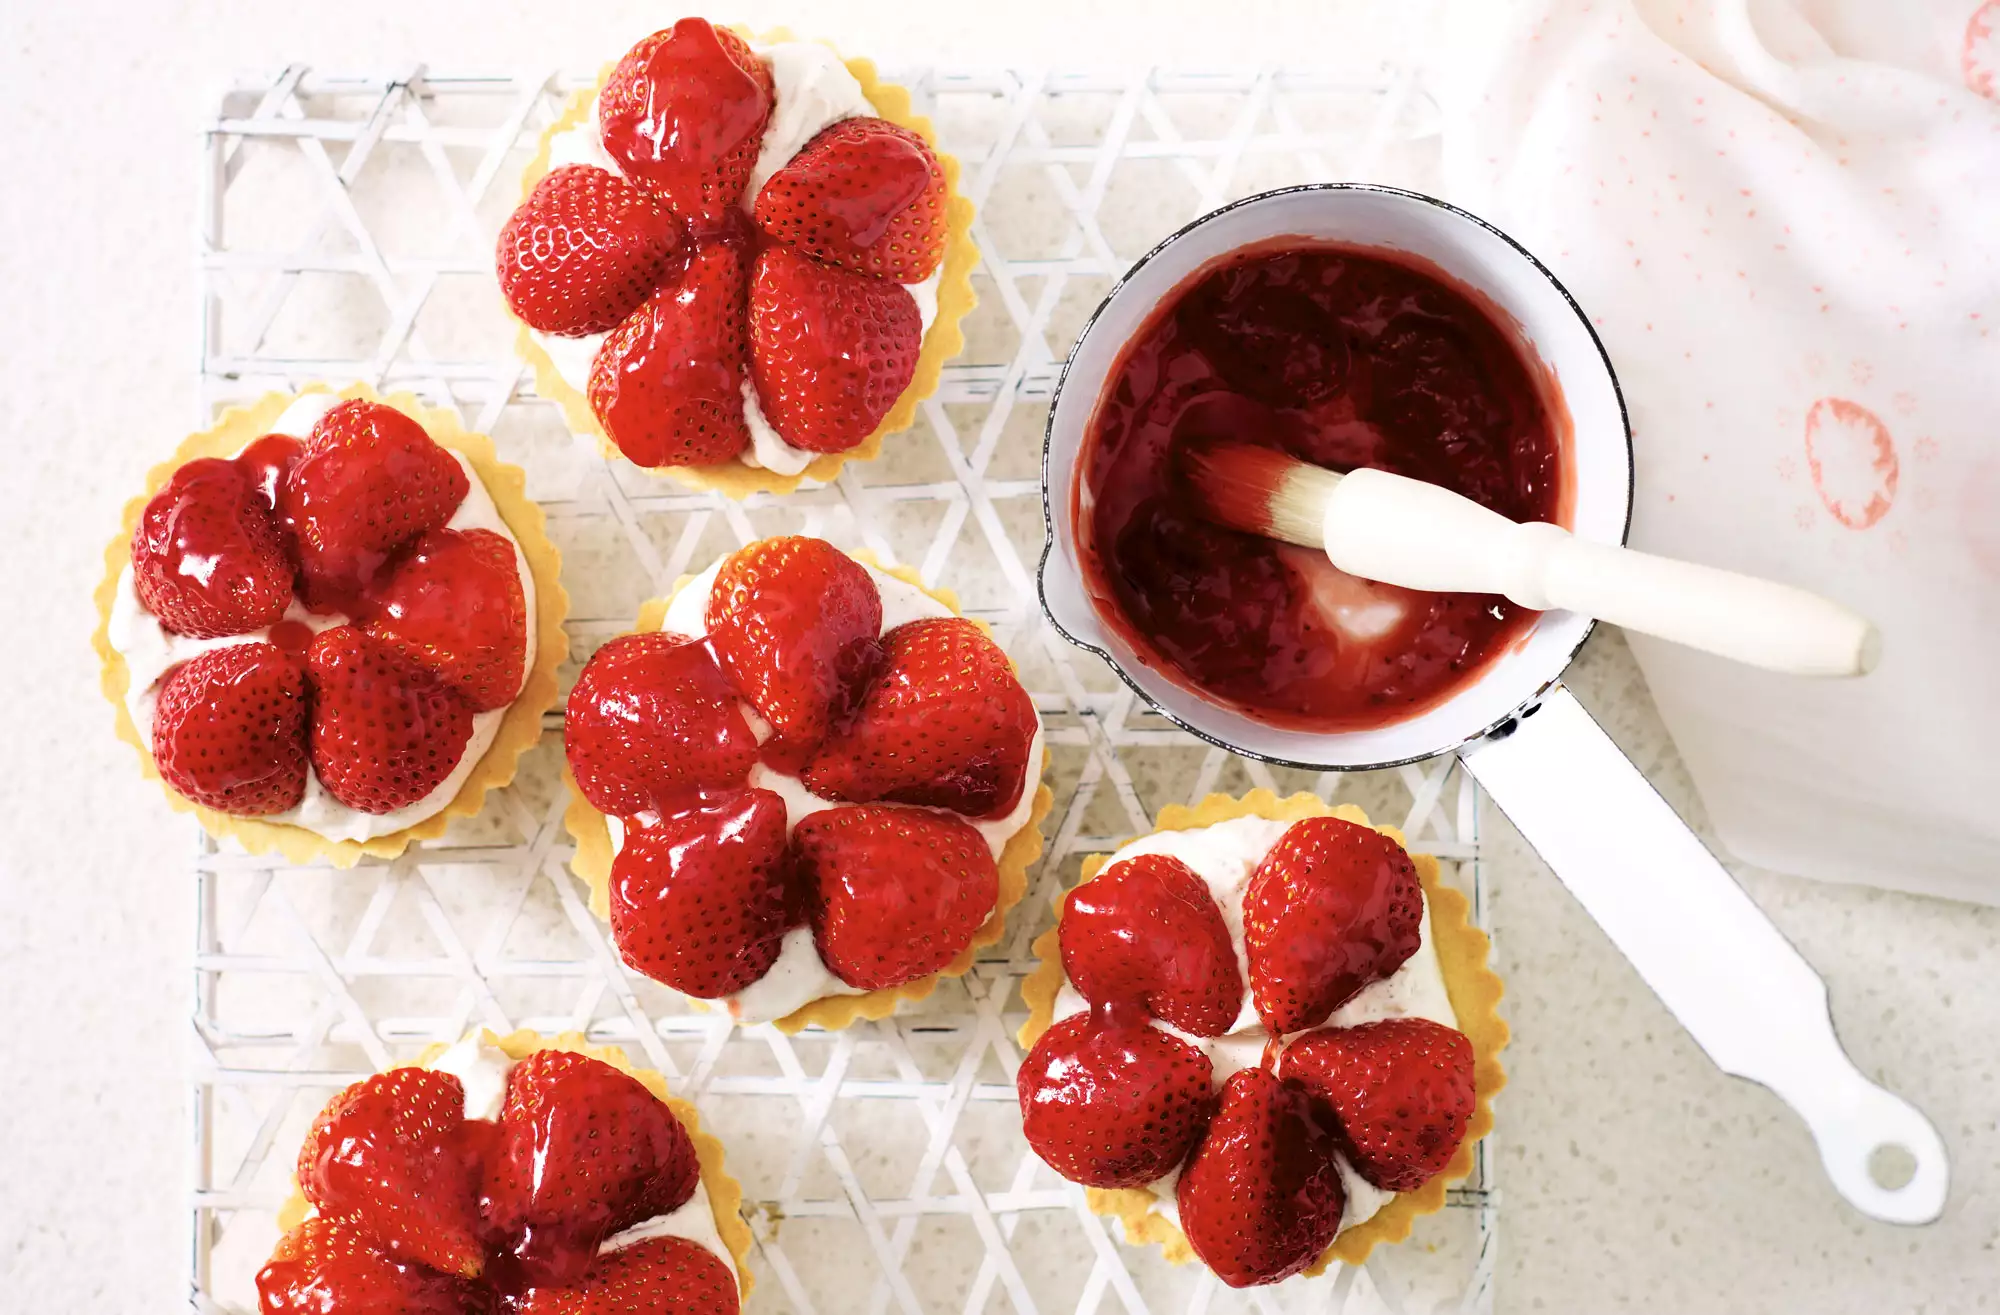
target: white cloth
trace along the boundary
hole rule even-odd
[[[2000,423],[2000,103],[2000,0],[1596,0],[1539,0],[1514,7],[1477,0],[1453,8],[1434,91],[1443,109],[1447,194],[1511,233],[1549,264],[1595,320],[1618,371],[1632,417],[1638,468],[1634,546],[1799,583],[1863,610],[1884,630],[1883,665],[1863,681],[1822,682],[1773,676],[1635,636],[1632,646],[1724,844],[1742,860],[1781,870],[2000,903]]]

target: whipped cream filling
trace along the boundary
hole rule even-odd
[[[456,1043],[433,1061],[430,1068],[457,1076],[465,1090],[464,1118],[497,1121],[503,1105],[507,1079],[516,1061],[476,1034]],[[719,1258],[736,1275],[735,1259],[722,1240],[705,1182],[698,1179],[693,1195],[674,1211],[648,1218],[603,1240],[597,1254],[604,1255],[646,1240],[669,1235],[693,1241]]]
[[[818,954],[809,925],[787,930],[778,957],[766,975],[720,1002],[737,1022],[752,1024],[780,1019],[811,1001],[828,996],[865,994],[869,988],[849,986],[829,969]],[[1019,799],[1008,813],[998,819],[960,818],[980,832],[997,862],[1010,839],[1028,823],[1039,784],[1044,750],[1044,732],[1038,716],[1028,755],[1029,770]],[[881,634],[912,620],[952,616],[951,610],[916,586],[864,563],[883,600]],[[697,637],[706,636],[706,604],[725,556],[686,584],[671,598],[661,631]],[[843,804],[811,793],[798,776],[778,772],[761,763],[752,767],[747,784],[774,792],[785,802],[787,837],[805,817]],[[771,730],[749,703],[739,704],[761,743]],[[614,854],[623,847],[623,819],[606,816]]]
[[[1188,1043],[1209,1057],[1217,1090],[1234,1072],[1259,1065],[1271,1036],[1257,1014],[1250,991],[1242,905],[1251,876],[1293,822],[1247,816],[1192,830],[1164,831],[1135,840],[1113,853],[1105,868],[1143,854],[1160,854],[1178,859],[1206,883],[1227,927],[1245,990],[1236,1020],[1221,1037],[1197,1037],[1154,1018],[1151,1025]],[[1444,982],[1431,933],[1429,904],[1426,898],[1418,949],[1391,976],[1370,984],[1332,1014],[1325,1026],[1352,1026],[1394,1017],[1419,1016],[1455,1029],[1458,1025]],[[1368,1184],[1344,1154],[1336,1157],[1346,1201],[1340,1227],[1342,1232],[1373,1217],[1396,1194]],[[1147,1186],[1155,1198],[1149,1209],[1180,1225],[1175,1191],[1181,1171],[1178,1167]],[[1065,978],[1054,1005],[1054,1022],[1087,1011],[1091,1006]],[[1281,1047],[1302,1032],[1278,1039]]]
[[[169,632],[139,599],[131,566],[121,571],[109,627],[109,641],[125,661],[130,675],[124,706],[150,754],[156,703],[165,678],[177,666],[211,650],[269,640],[270,628],[212,639],[198,639]],[[371,814],[346,806],[325,789],[309,761],[304,796],[291,810],[262,816],[261,820],[298,826],[333,841],[363,841],[402,830],[438,814],[453,800],[496,736],[507,707],[474,713],[472,733],[453,771],[424,798],[389,813]],[[446,448],[465,472],[469,492],[446,525],[453,530],[485,529],[503,536],[513,547],[529,621],[521,681],[535,662],[537,641],[535,582],[520,547],[469,461],[461,454]],[[280,416],[269,432],[304,440],[321,417],[342,399],[328,392],[301,395]],[[303,623],[316,633],[350,621],[345,615],[309,613],[295,597],[283,620]]]
[[[878,112],[838,54],[818,42],[786,42],[753,47],[772,70],[775,104],[739,205],[749,214],[764,183],[827,126],[848,118],[877,116]],[[742,387],[745,419],[751,435],[751,447],[739,456],[746,464],[784,475],[798,475],[821,454],[793,446],[780,437],[762,412],[751,376],[746,372]],[[564,382],[586,397],[592,364],[606,333],[565,337],[531,331]],[[594,112],[551,139],[549,169],[581,163],[623,174],[603,147]],[[941,268],[919,283],[903,285],[918,306],[922,334],[927,334],[937,315]]]

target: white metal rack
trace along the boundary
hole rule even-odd
[[[583,1030],[662,1070],[725,1138],[757,1238],[755,1310],[804,1312],[1291,1310],[1490,1310],[1498,1200],[1488,1161],[1412,1239],[1356,1268],[1246,1296],[1124,1243],[1020,1141],[1012,1087],[1027,948],[1082,857],[1146,827],[1161,804],[1259,785],[1353,799],[1440,856],[1486,917],[1475,790],[1446,760],[1358,777],[1275,771],[1202,744],[1152,715],[1095,659],[1065,644],[1040,616],[1033,578],[1043,539],[1038,465],[1048,392],[1080,323],[1129,261],[1182,222],[1232,197],[1303,179],[1366,178],[1424,187],[1436,166],[1428,103],[1399,70],[1144,74],[920,70],[901,76],[963,164],[983,257],[965,351],[911,430],[828,487],[734,504],[604,462],[531,389],[490,274],[492,237],[518,197],[518,173],[574,80],[558,76],[336,76],[298,65],[230,89],[203,145],[201,415],[277,388],[357,378],[455,408],[525,469],[565,558],[574,666],[679,575],[756,536],[803,531],[870,548],[955,589],[1018,661],[1047,724],[1056,799],[1046,856],[1010,933],[970,974],[909,1015],[832,1034],[734,1030],[621,967],[566,864],[558,716],[512,786],[442,840],[343,874],[198,846],[191,1297],[198,1311],[237,1310],[276,1232],[271,1221],[305,1125],[331,1091],[428,1043],[478,1027]]]

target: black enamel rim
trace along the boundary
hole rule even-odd
[[[1109,652],[1070,633],[1054,615],[1047,598],[1047,577],[1055,543],[1051,451],[1053,430],[1071,365],[1107,307],[1140,270],[1186,234],[1229,212],[1279,196],[1317,192],[1363,192],[1393,196],[1443,210],[1500,238],[1534,268],[1566,302],[1596,350],[1618,407],[1627,460],[1626,508],[1620,543],[1629,538],[1634,494],[1635,464],[1628,409],[1613,364],[1591,321],[1570,291],[1535,255],[1508,234],[1482,218],[1438,198],[1405,189],[1368,183],[1314,183],[1269,190],[1231,202],[1184,224],[1137,260],[1116,280],[1085,323],[1063,365],[1053,391],[1044,436],[1042,471],[1045,541],[1037,573],[1037,593],[1045,618],[1069,644],[1099,657],[1154,712],[1200,740],[1243,757],[1282,767],[1306,770],[1355,772],[1388,769],[1453,753],[1478,740],[1509,732],[1519,718],[1532,714],[1542,697],[1556,685],[1596,627],[1592,618],[1554,672],[1516,707],[1484,728],[1427,753],[1367,764],[1307,763],[1254,752],[1225,741],[1186,722],[1152,698]]]

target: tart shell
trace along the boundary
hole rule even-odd
[[[948,188],[947,241],[937,293],[937,315],[924,337],[912,380],[877,429],[859,444],[843,452],[818,454],[800,474],[788,475],[749,465],[738,459],[706,466],[639,467],[701,491],[714,490],[738,501],[760,492],[788,494],[806,480],[830,483],[846,463],[879,457],[885,437],[911,427],[919,404],[936,393],[943,365],[964,347],[961,321],[977,304],[970,277],[980,255],[970,236],[975,206],[959,191],[960,164],[956,157],[939,150],[931,119],[914,113],[908,89],[880,79],[872,60],[842,57],[879,116],[921,135],[937,155]],[[537,394],[557,403],[572,433],[594,436],[605,458],[629,462],[607,435],[584,394],[565,381],[531,329],[524,322],[517,327],[516,349],[533,374]],[[520,198],[523,202],[548,172],[553,139],[587,121],[616,61],[605,64],[594,87],[574,92],[555,121],[544,132],[522,178]],[[784,27],[757,35],[738,24],[730,29],[754,44],[767,45],[799,39]]]
[[[1376,1245],[1403,1242],[1417,1218],[1443,1208],[1448,1184],[1466,1178],[1473,1169],[1474,1146],[1493,1126],[1492,1100],[1507,1082],[1499,1057],[1510,1031],[1498,1012],[1504,984],[1487,964],[1491,940],[1470,922],[1470,901],[1442,882],[1436,857],[1412,852],[1411,856],[1424,890],[1432,937],[1446,989],[1459,1025],[1474,1049],[1475,1110],[1451,1164],[1417,1190],[1397,1194],[1371,1219],[1343,1232],[1303,1274],[1321,1275],[1333,1261],[1362,1264]],[[1397,828],[1373,825],[1356,805],[1331,805],[1305,792],[1281,800],[1272,791],[1259,789],[1239,798],[1214,793],[1192,808],[1173,804],[1160,810],[1154,832],[1198,829],[1244,815],[1286,821],[1329,815],[1375,829],[1408,849]],[[1174,1265],[1200,1261],[1183,1232],[1169,1219],[1148,1209],[1156,1198],[1149,1189],[1085,1189],[1092,1211],[1118,1220],[1129,1243],[1158,1245]],[[1021,1047],[1028,1050],[1053,1024],[1055,1003],[1063,982],[1058,926],[1051,926],[1032,946],[1040,961],[1021,987],[1030,1016],[1017,1035]],[[1094,879],[1111,857],[1102,853],[1084,859],[1079,884]],[[1055,898],[1058,925],[1066,891]]]
[[[1036,792],[1025,823],[1007,842],[998,860],[998,894],[993,912],[974,934],[969,944],[942,969],[907,983],[860,994],[823,996],[774,1021],[780,1031],[792,1035],[809,1026],[838,1031],[862,1019],[877,1020],[891,1016],[904,1001],[916,1002],[931,996],[941,979],[962,977],[970,970],[977,951],[997,943],[1004,935],[1006,916],[1026,896],[1028,871],[1045,848],[1040,825],[1053,807],[1053,792],[1040,781],[1050,758],[1045,745],[1043,759],[1033,779]],[[608,923],[610,876],[614,854],[605,817],[587,801],[565,766],[565,780],[571,795],[564,821],[576,847],[570,868],[589,886],[591,911]],[[957,597],[951,591],[928,588],[915,570],[906,566],[883,567],[867,550],[855,549],[849,556],[912,585],[959,616]],[[661,629],[672,598],[648,600],[640,610],[636,630],[643,633]],[[676,594],[696,577],[683,575],[675,584]],[[714,1002],[688,997],[698,1008],[715,1008]],[[974,623],[990,633],[990,628],[975,619]]]
[[[526,496],[524,471],[498,458],[489,436],[465,429],[452,411],[427,407],[410,394],[381,395],[359,383],[338,392],[337,397],[383,403],[415,419],[436,442],[469,460],[516,541],[535,584],[537,657],[487,749],[452,800],[439,813],[409,827],[363,841],[330,839],[298,826],[223,813],[197,805],[161,783],[162,790],[174,810],[193,813],[212,837],[234,840],[253,854],[277,852],[293,865],[325,860],[342,869],[354,866],[364,856],[394,858],[414,840],[439,838],[455,817],[473,817],[482,811],[487,793],[512,782],[520,759],[539,739],[543,715],[557,702],[557,671],[568,652],[563,624],[570,604],[560,579],[560,555],[547,536],[543,510]],[[109,629],[120,576],[130,562],[131,540],[145,506],[183,464],[204,457],[230,457],[264,434],[298,396],[333,391],[314,385],[296,394],[271,393],[246,407],[227,410],[213,427],[187,437],[171,457],[148,472],[144,492],[126,503],[119,532],[104,552],[105,572],[95,594],[99,622],[92,640],[101,664],[101,689],[114,708],[118,735],[138,751],[147,778],[160,780],[149,746],[142,739],[124,704],[131,675],[124,658],[111,644]]]
[[[636,1079],[664,1104],[688,1132],[697,1155],[701,1182],[706,1190],[718,1232],[733,1258],[740,1297],[747,1297],[755,1283],[747,1262],[753,1243],[752,1231],[741,1216],[742,1184],[726,1171],[724,1146],[718,1138],[702,1129],[699,1116],[692,1104],[670,1094],[665,1077],[656,1070],[634,1067],[620,1047],[592,1045],[581,1032],[565,1032],[550,1038],[530,1030],[518,1030],[503,1037],[482,1028],[480,1038],[517,1062],[545,1049],[579,1053],[601,1061]],[[282,1233],[288,1233],[304,1220],[309,1204],[294,1179],[292,1193],[278,1213],[277,1222]],[[405,1067],[429,1068],[449,1047],[436,1042]]]

